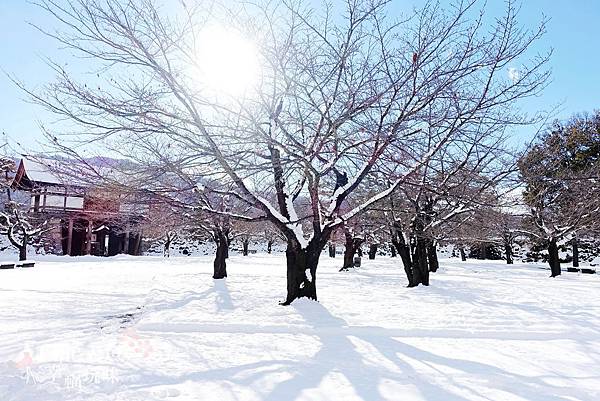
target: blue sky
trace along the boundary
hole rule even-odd
[[[598,49],[600,38],[600,0],[523,0],[520,19],[523,25],[532,27],[540,22],[543,14],[552,19],[548,25],[548,31],[543,40],[542,49],[554,48],[551,66],[553,73],[551,83],[540,98],[530,100],[525,106],[527,111],[533,112],[539,109],[550,109],[554,106],[561,105],[555,118],[566,118],[575,113],[591,112],[600,107],[600,53]],[[43,57],[60,58],[65,55],[57,49],[57,43],[45,36],[27,23],[32,22],[52,29],[53,20],[35,6],[24,0],[0,0],[0,68],[6,72],[13,75],[34,88],[52,80],[53,76],[43,61]],[[37,147],[36,142],[42,138],[38,124],[53,118],[34,105],[28,103],[23,95],[7,78],[4,74],[0,72],[0,130],[27,147]],[[392,10],[404,10],[419,4],[421,0],[393,0]],[[504,7],[504,0],[488,0],[487,11],[491,14],[501,13]],[[526,141],[533,130],[520,130],[514,142]]]

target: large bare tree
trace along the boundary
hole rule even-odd
[[[530,55],[525,53],[544,33],[544,24],[531,31],[518,26],[515,6],[509,0],[505,14],[489,22],[477,0],[457,2],[446,10],[431,2],[401,18],[390,17],[389,2],[381,0],[320,3],[314,8],[301,1],[238,3],[214,1],[162,6],[151,0],[108,2],[98,0],[38,1],[63,27],[57,30],[43,30],[66,47],[92,61],[95,74],[82,76],[62,65],[53,64],[58,78],[42,93],[29,92],[37,102],[75,123],[78,146],[51,132],[49,136],[61,151],[80,155],[98,146],[130,161],[140,182],[156,179],[156,172],[170,171],[192,185],[204,176],[224,184],[204,189],[218,195],[232,197],[256,210],[254,214],[226,213],[243,220],[269,220],[287,240],[287,304],[300,297],[317,298],[316,275],[320,254],[334,230],[391,194],[444,147],[473,132],[492,126],[528,123],[518,111],[518,101],[541,92],[549,75],[545,65],[550,54]],[[235,96],[216,91],[197,77],[208,60],[198,50],[205,29],[219,23],[254,44],[260,64],[258,82]],[[393,180],[364,200],[355,198],[366,184],[382,173],[387,153],[399,164]],[[225,213],[199,202],[195,207],[219,214]]]

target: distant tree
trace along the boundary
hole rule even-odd
[[[516,213],[504,210],[494,210],[490,211],[490,215],[486,220],[491,239],[497,240],[495,242],[502,246],[504,251],[504,257],[507,264],[514,264],[514,249],[516,240],[523,236],[523,215],[519,213]]]
[[[344,240],[344,246],[345,244],[344,252],[343,265],[340,271],[345,271],[353,267],[354,267],[354,257],[357,252],[360,252],[362,244],[366,241],[365,233],[361,231],[357,225],[351,225],[347,224],[343,226]],[[362,253],[359,253],[359,256],[362,256]]]
[[[154,202],[149,201],[149,205],[147,215],[138,225],[138,229],[144,234],[145,241],[149,244],[161,244],[163,249],[163,257],[170,257],[171,246],[176,241],[190,228],[190,217],[185,209],[178,208],[166,203]]]
[[[530,229],[526,232],[547,248],[552,277],[561,275],[558,243],[568,241],[580,231],[597,227],[600,215],[600,140],[600,113],[592,116],[582,116],[574,118],[565,123],[556,122],[520,160],[519,165],[522,180],[525,186],[524,200],[529,210],[528,221]]]
[[[464,147],[458,148],[453,145],[443,150],[410,176],[407,185],[401,186],[387,204],[388,225],[392,241],[398,253],[401,257],[410,287],[429,284],[429,276],[438,270],[437,244],[441,241],[451,239],[457,240],[457,234],[462,234],[461,245],[469,242],[465,236],[469,222],[473,223],[477,212],[483,209],[493,206],[499,189],[508,178],[516,170],[514,158],[504,148],[504,136],[493,127],[490,131],[484,133],[479,130],[473,133],[477,139],[469,140],[467,134],[463,141]],[[478,224],[485,225],[486,221]]]
[[[234,221],[235,232],[234,239],[241,244],[242,256],[249,256],[251,243],[261,239],[265,239],[267,243],[268,253],[271,253],[272,249],[269,251],[277,237],[272,233],[266,233],[269,227],[267,224],[257,224],[254,222]]]
[[[227,277],[226,260],[229,256],[229,248],[235,236],[235,228],[236,220],[231,217],[230,212],[234,207],[235,201],[228,197],[220,197],[216,196],[204,186],[194,191],[201,200],[194,202],[204,204],[206,208],[210,209],[210,212],[205,211],[204,208],[197,208],[188,224],[190,224],[193,231],[200,235],[208,236],[214,243],[216,247],[215,257],[213,265],[213,279],[222,279]],[[217,211],[220,213],[213,213]]]
[[[273,246],[278,243],[286,241],[284,240],[286,239],[282,236],[280,231],[269,222],[266,222],[260,227],[262,230],[259,235],[266,243],[267,249],[267,253],[271,254],[273,250]]]
[[[507,264],[514,264],[514,250],[517,240],[525,238],[524,230],[524,214],[522,210],[522,201],[508,194],[504,194],[470,213],[466,219],[462,219],[450,223],[451,229],[448,236],[448,240],[459,247],[469,246],[473,249],[478,249],[477,256],[484,259],[489,250],[494,253],[496,249],[501,249]],[[452,227],[453,223],[457,224]]]
[[[368,253],[369,259],[375,259],[376,254],[385,232],[386,227],[386,222],[382,217],[382,213],[380,209],[376,207],[370,207],[359,216],[343,225],[341,233],[337,235],[344,238],[338,239],[344,242],[344,256],[341,271],[347,270],[354,266],[354,257],[357,253],[359,257],[363,256],[362,246],[367,243],[369,247]],[[350,209],[354,206],[349,202],[342,207]],[[368,198],[372,193],[365,193],[363,197]]]
[[[233,232],[231,219],[228,215],[202,214],[202,216],[195,216],[194,221],[194,226],[193,231],[196,237],[201,237],[208,238],[213,241],[216,247],[215,257],[213,264],[213,279],[222,279],[227,277],[226,260],[229,256],[229,247],[231,243]]]

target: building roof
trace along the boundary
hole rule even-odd
[[[64,184],[65,179],[58,174],[58,163],[56,160],[46,159],[38,159],[34,160],[26,157],[21,159],[18,170],[17,171],[23,167],[24,173],[29,180],[36,183],[57,184]]]
[[[49,185],[56,186],[83,187],[90,186],[85,182],[86,177],[85,166],[80,163],[73,163],[62,160],[55,159],[24,156],[19,162],[12,186],[24,189],[28,189],[39,186],[45,186]]]

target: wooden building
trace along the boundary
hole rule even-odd
[[[30,196],[30,210],[35,218],[47,221],[51,229],[46,236],[44,243],[47,251],[70,256],[84,255],[111,256],[124,253],[138,256],[143,235],[137,228],[147,209],[142,205],[126,204],[121,196],[80,181],[70,173],[68,178],[58,174],[57,163],[66,163],[50,159],[46,160],[23,158],[19,163],[12,185],[13,190],[27,192]]]

